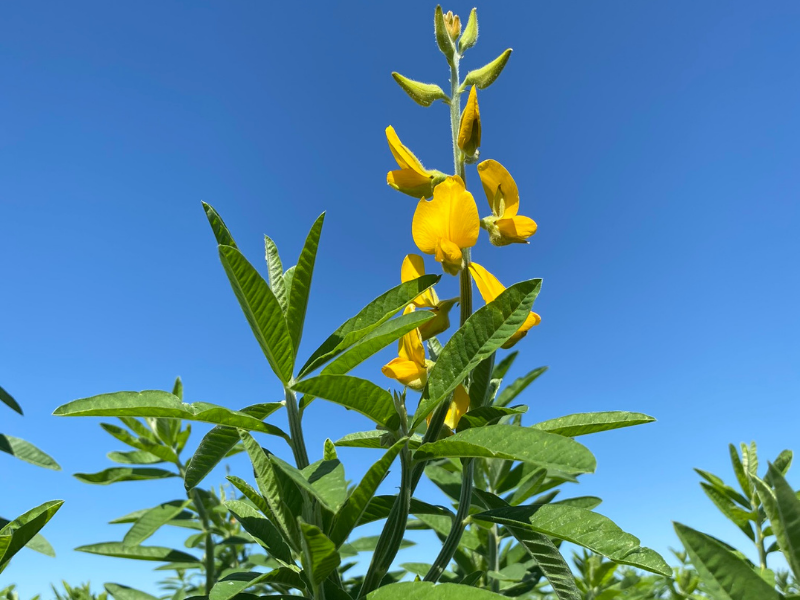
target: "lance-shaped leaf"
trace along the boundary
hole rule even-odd
[[[245,571],[229,573],[216,583],[209,594],[209,600],[230,600],[243,592],[247,589],[259,584],[276,584],[301,590],[305,587],[302,578],[298,573],[287,567],[281,567],[265,573]]]
[[[674,523],[674,528],[698,574],[712,597],[722,600],[777,600],[783,597],[743,560],[730,551],[718,541],[707,535],[679,523]]]
[[[547,371],[548,367],[540,367],[531,371],[524,376],[517,379],[503,389],[498,395],[493,405],[503,407],[509,404],[536,379],[545,372]]]
[[[281,381],[285,383],[291,380],[295,353],[288,319],[284,317],[281,306],[266,281],[237,249],[230,246],[219,246],[220,258],[234,292],[249,324],[272,369]],[[303,287],[295,281],[291,287],[300,287],[297,302],[301,301]],[[292,316],[292,294],[286,317]],[[297,324],[298,314],[294,314],[294,325]],[[303,305],[303,315],[305,314],[305,305]]]
[[[392,430],[399,425],[399,416],[394,406],[391,394],[386,390],[367,380],[345,375],[320,375],[309,379],[297,382],[292,386],[294,390],[339,404],[350,410],[354,410],[369,418],[379,425]]]
[[[458,423],[458,431],[476,427],[483,427],[495,423],[501,418],[505,416],[523,414],[529,409],[525,405],[511,408],[492,406],[484,406],[475,410],[472,410],[462,416]]]
[[[329,499],[314,486],[309,481],[304,473],[288,463],[271,454],[268,457],[269,462],[283,473],[295,486],[299,490],[304,491],[317,500],[323,508],[334,513],[334,509],[329,503]]]
[[[126,534],[123,539],[123,546],[135,546],[140,544],[151,536],[161,527],[183,512],[184,508],[189,504],[188,500],[184,501],[174,501],[163,503],[144,512],[135,522],[131,528]]]
[[[235,487],[265,516],[274,521],[275,519],[269,506],[264,497],[245,481],[235,476],[227,476],[226,479]]]
[[[495,425],[484,427],[466,429],[446,438],[421,445],[414,454],[414,460],[428,460],[436,458],[499,458],[533,463],[543,467],[574,473],[584,473],[593,472],[596,466],[596,461],[588,449],[571,439],[538,430],[509,425]]]
[[[286,322],[294,351],[292,358],[292,364],[299,348],[302,335],[317,251],[325,214],[323,212],[314,223],[307,237],[296,266],[291,287],[288,291],[288,304],[286,312]],[[287,377],[291,378],[291,369]]]
[[[241,432],[240,435],[249,456],[255,472],[257,485],[275,520],[275,524],[281,532],[285,540],[294,551],[299,552],[301,547],[300,542],[300,534],[296,521],[296,516],[293,512],[293,503],[289,497],[291,490],[286,486],[287,482],[281,478],[278,469],[264,451],[262,447],[246,432]]]
[[[470,379],[469,391],[470,403],[470,411],[488,406],[492,387],[492,374],[494,367],[495,355],[493,354],[481,362],[472,372]]]
[[[23,461],[42,467],[55,470],[60,470],[61,468],[53,458],[29,442],[9,435],[0,434],[0,451],[5,452]]]
[[[432,311],[415,311],[383,323],[344,352],[322,370],[321,374],[345,374],[362,362],[391,343],[397,340],[410,331],[420,326],[435,316]]]
[[[474,85],[480,89],[484,89],[493,83],[503,70],[512,52],[512,49],[507,49],[498,57],[486,65],[478,69],[468,72],[460,88],[462,91]]]
[[[333,333],[326,340],[310,357],[298,373],[298,378],[301,378],[337,355],[393,316],[407,305],[415,298],[438,282],[441,277],[434,275],[425,275],[419,278],[401,284],[391,289],[373,300],[356,315],[346,321]]]
[[[101,423],[101,427],[108,433],[120,441],[134,448],[148,452],[160,458],[164,461],[175,463],[177,460],[177,456],[174,450],[167,446],[149,440],[145,438],[137,438],[124,429],[120,427],[106,423]]]
[[[653,417],[640,413],[620,411],[611,411],[607,412],[579,413],[553,419],[538,423],[531,427],[564,436],[573,437],[647,423],[655,421]]]
[[[773,465],[769,465],[769,477],[774,490],[759,478],[753,476],[752,480],[765,511],[780,548],[796,578],[800,576],[800,500],[778,469]]]
[[[116,600],[158,600],[157,598],[145,592],[130,587],[112,583],[107,583],[103,586],[109,594]]]
[[[154,480],[174,477],[178,477],[178,474],[167,470],[155,468],[145,468],[113,467],[97,473],[75,473],[74,477],[82,482],[87,483],[101,485],[107,485],[115,483],[131,481]]]
[[[218,245],[230,246],[231,247],[236,248],[236,244],[231,234],[221,217],[213,207],[203,201],[202,204],[208,220],[213,232]]]
[[[299,525],[301,529],[303,546],[302,561],[305,574],[313,583],[315,587],[321,584],[340,564],[341,560],[336,548],[332,541],[316,526],[300,522]]]
[[[478,364],[499,348],[521,327],[528,315],[541,287],[541,279],[534,279],[515,284],[504,291],[493,301],[476,311],[452,336],[443,349],[435,365],[430,371],[427,384],[414,417],[413,427],[417,427],[437,406],[446,400],[455,389]]]
[[[374,464],[370,468],[333,518],[329,533],[330,538],[337,548],[343,544],[358,523],[381,483],[387,474],[392,463],[406,442],[405,438],[396,443]]]
[[[63,500],[55,500],[46,502],[26,512],[15,519],[6,523],[0,530],[0,572],[4,569],[13,556],[34,539],[38,533],[49,521],[63,504]]]
[[[199,402],[191,404],[182,403],[176,396],[162,390],[149,390],[140,392],[120,392],[95,396],[70,402],[57,408],[53,414],[57,416],[78,416],[145,417],[149,416],[173,418],[229,426],[250,431],[257,431],[282,437],[286,435],[278,428],[250,415],[213,404]]]
[[[4,388],[0,387],[0,402],[2,402],[21,415],[24,414],[20,406],[16,401]]]
[[[245,530],[264,548],[274,557],[287,564],[292,564],[291,550],[274,524],[266,518],[262,516],[251,506],[244,502],[236,500],[225,501],[225,505]]]
[[[323,499],[323,505],[329,507],[333,513],[339,510],[347,498],[347,483],[345,479],[344,467],[337,457],[318,461],[299,471],[315,491],[315,495]],[[332,442],[330,448],[334,448]]]
[[[669,576],[673,570],[662,560],[654,569],[652,556],[648,555],[643,563],[636,563],[640,541],[634,536],[623,531],[608,518],[586,509],[561,503],[562,504],[543,504],[498,508],[473,515],[473,519],[507,525],[522,527],[552,537],[577,544],[615,561],[626,561],[626,564],[636,564],[639,568]]]
[[[115,451],[107,453],[107,457],[114,462],[122,464],[143,465],[160,463],[164,461],[158,457],[148,452],[139,450],[125,452]]]
[[[200,562],[199,559],[192,555],[181,551],[164,547],[152,546],[137,546],[129,547],[120,542],[107,542],[82,546],[75,548],[76,552],[77,551],[106,556],[139,560],[167,562],[180,562],[193,563]]]
[[[366,600],[501,600],[507,597],[485,589],[454,583],[445,583],[436,585],[430,582],[418,581],[420,582],[403,582],[395,583],[381,587],[366,596]]]
[[[372,498],[369,503],[358,522],[358,526],[387,518],[397,497],[393,495],[380,495]],[[447,517],[452,521],[455,516],[453,512],[444,507],[429,504],[416,498],[412,498],[410,505],[410,513],[416,516],[425,515],[430,515],[443,517]]]
[[[445,93],[438,85],[422,83],[408,78],[396,72],[392,72],[392,77],[411,99],[422,106],[427,107],[437,100],[442,100],[446,103],[449,103],[449,97]]]
[[[500,362],[496,364],[492,372],[492,378],[501,380],[504,378],[516,359],[520,351],[515,350],[504,357]]]
[[[578,590],[572,572],[560,552],[547,536],[521,527],[508,526],[509,531],[525,548],[536,561],[537,565],[549,582],[559,600],[582,600],[582,596]]]
[[[376,430],[371,431],[357,432],[346,435],[333,443],[338,447],[353,447],[379,449],[386,449],[388,444],[384,445],[381,440],[386,435],[386,431]],[[408,439],[409,446],[412,450],[418,448],[422,442],[421,436],[414,434]]]
[[[216,426],[204,436],[194,454],[187,465],[184,477],[185,489],[190,490],[200,483],[208,474],[234,447],[240,440],[238,431],[235,427],[223,426]],[[262,420],[283,406],[284,402],[257,404],[243,408],[240,412]],[[287,438],[285,432],[282,437]]]
[[[273,240],[265,235],[265,257],[268,269],[268,276],[270,288],[278,301],[285,315],[288,305],[288,296],[284,278],[284,271],[277,247]]]

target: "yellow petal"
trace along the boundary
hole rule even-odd
[[[404,283],[418,278],[425,275],[424,260],[420,255],[414,254],[409,254],[404,259],[401,268],[401,282]],[[429,288],[412,301],[419,308],[435,308],[439,302],[438,296],[433,288]]]
[[[433,309],[434,317],[420,326],[418,329],[421,335],[423,341],[427,340],[434,336],[438,335],[448,329],[450,325],[449,313],[453,306],[458,302],[458,298],[453,298],[438,303]]]
[[[490,159],[480,163],[477,168],[483,187],[493,214],[498,217],[511,217],[517,215],[519,202],[519,194],[517,186],[511,175],[499,162]]]
[[[456,271],[460,270],[462,263],[463,254],[460,248],[452,242],[446,239],[442,238],[437,243],[434,254],[437,261],[443,263],[443,265],[455,268]]]
[[[390,149],[398,165],[403,169],[410,169],[422,176],[430,176],[430,173],[424,168],[422,164],[412,152],[400,142],[399,138],[392,126],[386,127],[386,134]]]
[[[459,385],[456,389],[445,419],[445,425],[454,431],[456,429],[461,417],[468,411],[470,404],[470,399],[468,393],[463,385]]]
[[[537,229],[537,223],[528,217],[522,216],[511,216],[513,217],[499,219],[495,222],[500,235],[506,242],[517,243],[527,243],[527,239],[535,233]]]
[[[425,364],[425,352],[419,329],[415,329],[401,337],[398,343],[398,356],[404,360],[413,362],[424,368]],[[407,314],[415,310],[414,304],[409,304],[404,310],[403,314]]]
[[[458,146],[468,155],[474,155],[481,142],[481,124],[476,88],[473,84],[470,92],[467,103],[462,114],[457,141]]]
[[[513,346],[521,339],[526,336],[529,330],[534,326],[538,325],[541,321],[541,317],[535,312],[532,312],[527,316],[526,320],[520,328],[511,337],[506,343],[502,345],[502,349],[507,349]]]
[[[397,357],[391,361],[382,368],[382,373],[386,376],[395,380],[413,389],[421,389],[424,385],[427,379],[427,370],[424,365],[421,366],[414,362]]]
[[[498,279],[478,263],[472,262],[469,266],[470,271],[481,295],[483,299],[487,304],[499,296],[506,288],[500,283]]]
[[[420,198],[430,194],[431,178],[430,176],[421,175],[410,169],[404,169],[391,171],[387,173],[387,184],[397,190]]]

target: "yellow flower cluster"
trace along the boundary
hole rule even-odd
[[[498,162],[491,159],[480,162],[477,169],[491,212],[488,216],[481,218],[474,198],[459,175],[448,176],[439,171],[426,169],[421,162],[400,140],[392,126],[385,129],[389,147],[400,169],[387,173],[387,183],[396,190],[418,199],[412,223],[413,240],[421,252],[433,256],[445,272],[455,275],[467,268],[485,302],[490,303],[506,289],[496,277],[479,264],[471,261],[469,251],[477,242],[481,227],[487,231],[490,243],[497,247],[526,242],[537,231],[537,225],[531,218],[518,214],[520,200],[517,185],[510,173]],[[431,287],[406,307],[404,314],[420,309],[432,311],[435,316],[419,328],[403,336],[399,343],[398,356],[382,368],[382,373],[415,390],[422,390],[426,384],[428,370],[434,363],[426,358],[423,342],[449,328],[449,312],[459,298],[441,301]],[[463,172],[463,164],[477,162],[480,151],[482,127],[476,86],[472,85],[460,118],[455,149]],[[469,394],[463,386],[459,386],[454,394],[445,423],[451,429],[455,429],[461,416],[469,410]],[[404,260],[401,269],[401,282],[411,281],[425,274],[423,257],[410,253]],[[524,323],[502,348],[510,348],[542,319],[532,311]],[[448,27],[460,31],[460,23],[452,15],[444,20]]]

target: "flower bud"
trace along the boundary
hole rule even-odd
[[[449,104],[450,99],[444,91],[436,84],[428,84],[415,81],[405,77],[394,71],[392,75],[395,80],[411,99],[422,106],[427,107],[437,100],[441,100]]]
[[[440,50],[450,62],[455,54],[455,46],[447,27],[442,10],[441,5],[436,5],[434,22],[435,28],[435,35],[438,46]]]
[[[472,157],[476,152],[481,142],[481,125],[479,109],[477,98],[476,86],[472,86],[467,103],[462,113],[457,141],[458,146],[463,150],[467,157]]]
[[[474,85],[480,89],[484,89],[493,83],[501,73],[509,59],[512,49],[507,49],[496,59],[484,66],[476,70],[470,71],[467,75],[461,87],[463,91],[467,86]]]
[[[461,23],[458,15],[454,15],[452,11],[449,11],[443,16],[445,27],[452,41],[455,42],[461,34]]]
[[[478,29],[477,12],[476,8],[473,8],[470,13],[466,27],[458,43],[458,50],[462,53],[476,44],[478,36]]]

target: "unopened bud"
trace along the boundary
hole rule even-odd
[[[454,42],[458,38],[461,33],[461,24],[459,16],[452,13],[452,11],[448,11],[444,16],[444,21],[445,27],[450,37]]]

